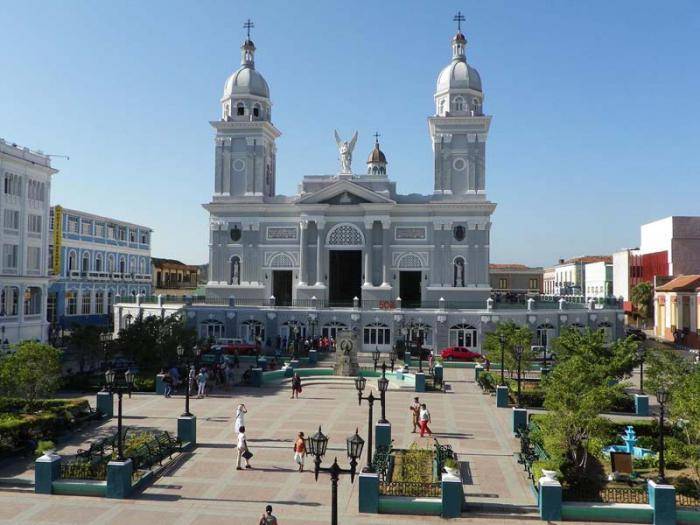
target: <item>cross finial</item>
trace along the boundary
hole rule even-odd
[[[458,25],[458,31],[461,31],[461,23],[465,21],[466,19],[463,14],[459,10],[458,13],[453,17],[453,21],[456,21]]]
[[[375,137],[375,142],[378,143],[378,139],[381,135],[377,132],[375,132],[373,136]]]
[[[246,19],[248,20],[243,24],[243,26],[247,31],[247,39],[250,40],[250,29],[256,26],[254,24],[250,19]]]

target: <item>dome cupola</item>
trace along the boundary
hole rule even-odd
[[[386,170],[387,162],[385,154],[381,151],[378,140],[379,134],[375,132],[375,145],[368,158],[367,163],[368,167],[367,171],[367,175],[377,175],[386,176]]]

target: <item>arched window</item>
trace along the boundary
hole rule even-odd
[[[77,269],[77,257],[76,252],[72,251],[69,253],[68,260],[68,271],[72,271]]]
[[[245,105],[241,102],[239,102],[236,106],[238,116],[243,116],[245,113]]]
[[[113,254],[110,254],[107,259],[107,270],[110,274],[115,272],[115,259]]]
[[[453,101],[454,111],[464,111],[465,101],[461,96],[456,96]]]
[[[129,328],[131,325],[133,320],[133,316],[131,314],[127,314],[124,318],[124,328]]]
[[[83,274],[85,274],[90,271],[90,257],[89,253],[85,252],[82,257],[82,266],[81,270]]]
[[[481,109],[481,104],[478,98],[473,98],[472,103],[473,111],[475,115],[481,115],[482,110]]]
[[[240,276],[241,278],[240,271],[241,273],[240,259],[237,255],[231,258],[231,266],[230,285],[240,285]]]
[[[441,99],[439,103],[439,107],[438,114],[440,115],[444,115],[445,113],[445,99]]]
[[[121,257],[119,263],[119,272],[123,274],[126,273],[126,261],[124,257]]]
[[[458,257],[454,259],[453,268],[453,287],[465,287],[465,262],[462,257]]]
[[[465,324],[459,324],[451,327],[449,333],[449,346],[453,346],[464,347],[472,349],[477,346],[477,329],[471,325]]]
[[[97,253],[95,257],[95,271],[98,272],[102,272],[103,270],[103,259],[102,254]]]
[[[351,224],[346,223],[337,225],[331,228],[327,234],[326,243],[327,245],[336,246],[343,246],[347,248],[364,248],[364,235],[357,227]]]
[[[142,276],[143,275],[146,273],[145,268],[145,260],[144,258],[140,258],[139,263],[139,272]]]
[[[248,343],[256,343],[257,341],[264,342],[265,336],[265,328],[262,322],[255,320],[246,320],[241,325],[241,337]]]
[[[295,337],[304,338],[306,337],[306,325],[298,321],[294,320],[290,320],[283,323],[280,331],[280,335],[287,340],[287,344],[292,341],[293,341]]]
[[[583,334],[585,327],[584,325],[578,322],[577,322],[570,324],[571,328],[572,328],[576,329],[579,333]]]
[[[554,328],[551,324],[545,323],[537,326],[536,333],[536,345],[548,348],[551,341],[555,333]]]
[[[344,330],[342,329],[347,329],[347,325],[343,323],[335,321],[325,324],[322,328],[322,336],[336,340],[338,332]]]
[[[259,117],[261,112],[260,105],[256,103],[253,107],[253,116],[257,118],[258,117]]]
[[[377,322],[366,325],[364,328],[363,335],[364,351],[373,351],[376,347],[380,350],[390,350],[391,346],[391,335],[390,328],[385,324]]]

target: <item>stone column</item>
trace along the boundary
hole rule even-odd
[[[304,286],[307,284],[306,279],[306,272],[307,268],[306,261],[307,241],[307,237],[308,221],[303,220],[299,222],[300,226],[300,244],[299,267],[299,271],[298,286]]]
[[[373,239],[372,237],[374,220],[365,222],[365,267],[364,274],[365,274],[363,286],[372,286],[373,284],[372,274],[373,266]]]
[[[391,226],[390,221],[382,221],[382,286],[385,287],[389,286],[389,275],[388,275],[390,263],[390,248],[391,238],[390,234],[391,230]]]
[[[316,286],[324,286],[324,281],[323,277],[325,268],[324,267],[323,255],[324,251],[323,248],[325,233],[325,225],[323,221],[316,220],[317,234],[317,242],[316,265]]]

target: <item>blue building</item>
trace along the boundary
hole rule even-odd
[[[115,297],[122,296],[150,295],[152,291],[151,250],[151,228],[79,211],[53,206],[51,210],[49,260],[49,272],[52,276],[49,290],[47,314],[53,333],[77,324],[110,325]]]

